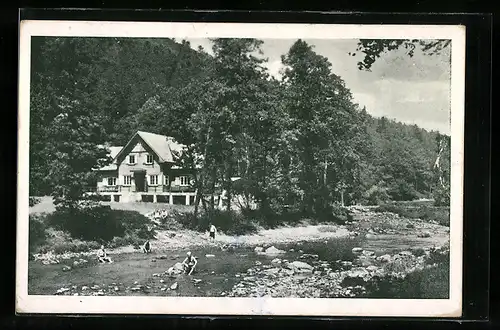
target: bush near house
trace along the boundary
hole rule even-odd
[[[30,235],[29,239],[30,253],[45,252],[52,249],[55,253],[74,252],[81,252],[98,248],[102,244],[112,248],[129,244],[138,247],[146,240],[154,237],[155,233],[150,219],[138,212],[125,210],[113,210],[108,205],[92,204],[83,207],[73,208],[61,208],[50,214],[36,214],[30,215]],[[49,235],[49,231],[57,233]]]

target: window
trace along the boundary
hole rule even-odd
[[[164,181],[163,180],[164,184],[165,185],[169,185],[169,176],[167,175],[163,175]]]
[[[158,183],[158,175],[150,175],[150,180],[149,184],[152,185],[157,185]]]
[[[188,186],[190,183],[190,178],[187,176],[181,176],[180,179],[180,186]]]
[[[131,178],[133,178],[129,175],[125,175],[123,178],[124,185],[128,185],[127,186],[131,185]]]
[[[127,163],[131,164],[135,164],[135,155],[129,155],[129,162]]]
[[[116,178],[112,177],[111,177],[109,178],[108,179],[108,186],[115,186],[116,184]]]
[[[147,154],[146,157],[146,164],[152,164],[153,162],[153,156],[149,154]]]

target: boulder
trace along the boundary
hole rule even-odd
[[[382,263],[387,263],[391,262],[392,258],[391,255],[387,254],[385,255],[379,256],[377,259],[377,261],[384,262]]]
[[[56,293],[56,294],[60,294],[71,290],[68,288],[61,288],[57,290]]]
[[[72,268],[69,266],[64,266],[62,269],[62,271],[66,272],[71,270]]]
[[[166,272],[169,275],[178,275],[183,273],[184,269],[182,263],[178,262],[168,269]]]
[[[178,284],[176,281],[175,283],[171,285],[170,289],[172,290],[176,290],[178,288]]]
[[[265,251],[264,250],[264,248],[259,246],[255,247],[254,251],[258,253]]]
[[[267,254],[269,255],[282,254],[286,252],[282,250],[280,250],[278,249],[273,246],[270,247],[265,250],[266,255]]]
[[[291,269],[295,272],[301,273],[304,272],[311,272],[313,271],[313,267],[310,265],[304,262],[300,261],[294,261],[288,264],[287,263],[287,268]]]
[[[206,254],[206,258],[212,258],[216,256],[212,254]]]
[[[366,256],[372,256],[376,254],[372,251],[365,250],[361,252],[363,253],[362,254]]]
[[[359,247],[356,247],[352,249],[352,253],[362,253],[363,251],[363,249]]]
[[[430,233],[428,232],[420,232],[422,233],[418,233],[417,236],[419,238],[427,238],[431,237]]]
[[[271,263],[276,264],[281,264],[282,263],[281,259],[277,258],[276,258],[272,260]]]

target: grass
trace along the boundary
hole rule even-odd
[[[402,217],[409,218],[417,218],[426,221],[434,221],[443,226],[449,226],[450,222],[450,211],[448,206],[434,206],[431,201],[417,201],[415,202],[394,202],[383,204],[374,209],[375,212],[389,212],[397,214]]]

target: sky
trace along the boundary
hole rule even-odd
[[[414,57],[409,57],[404,50],[391,51],[382,55],[373,65],[370,72],[358,70],[357,64],[364,56],[360,53],[355,56],[349,55],[350,51],[356,53],[358,39],[332,40],[322,39],[310,40],[304,39],[308,44],[312,45],[315,52],[327,58],[332,65],[331,69],[333,73],[341,77],[351,91],[355,103],[366,107],[367,112],[377,117],[385,116],[409,124],[415,124],[425,129],[438,131],[444,134],[450,134],[450,77],[449,52],[431,56],[415,51]],[[268,69],[269,73],[279,78],[281,66],[281,55],[286,54],[295,40],[287,39],[263,39],[264,43],[261,48],[263,52],[263,57],[269,59],[265,65]],[[211,42],[207,39],[187,39],[190,43],[192,48],[196,49],[201,46],[211,54]]]

